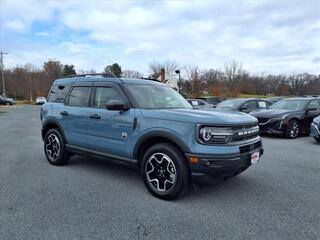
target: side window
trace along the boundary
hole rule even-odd
[[[308,108],[316,108],[319,112],[320,108],[320,101],[318,100],[313,100],[309,103]]]
[[[255,101],[250,101],[246,103],[241,107],[244,107],[250,109],[255,109],[257,106]]]
[[[263,101],[259,101],[258,103],[258,107],[261,108],[267,108],[267,103]]]
[[[90,87],[84,87],[80,86],[82,87],[74,87],[71,91],[70,95],[69,96],[68,105],[75,106],[88,106],[89,99],[90,93]]]
[[[120,101],[124,102],[124,100],[123,98],[118,91],[113,88],[109,87],[96,87],[95,97],[94,106],[100,108],[105,108],[107,103],[111,100]]]
[[[206,104],[200,101],[198,101],[198,105],[201,106],[205,105]]]
[[[53,85],[49,94],[48,98],[48,102],[56,102],[60,103],[63,102],[69,90],[70,86],[68,85]]]

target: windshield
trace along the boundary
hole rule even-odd
[[[146,109],[192,109],[192,106],[179,94],[171,88],[167,86],[162,85],[146,84],[126,84],[127,89],[129,90],[139,108]]]
[[[227,100],[222,102],[217,105],[217,108],[230,109],[235,109],[241,104],[247,100],[245,99],[235,99],[231,100]]]
[[[277,102],[270,106],[271,109],[280,109],[297,110],[303,110],[308,101],[308,99],[286,99]]]

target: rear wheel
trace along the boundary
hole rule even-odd
[[[67,163],[70,157],[70,153],[65,149],[65,143],[63,138],[61,134],[58,129],[54,128],[56,129],[50,129],[46,134],[44,140],[44,149],[46,157],[49,162],[50,163],[54,165],[63,165]]]
[[[289,120],[288,126],[286,130],[285,135],[287,138],[294,139],[298,136],[300,132],[300,128],[299,123],[297,120],[291,120],[290,122]]]
[[[166,143],[161,143],[153,146],[148,149],[144,155],[141,165],[141,170],[144,182],[148,190],[155,196],[159,198],[168,200],[176,198],[180,194],[184,193],[188,189],[190,181],[190,172],[183,155],[176,147],[170,144]]]

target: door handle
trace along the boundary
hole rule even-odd
[[[101,119],[101,116],[97,114],[93,114],[89,116],[91,117],[89,118],[96,119]]]
[[[70,114],[66,111],[62,111],[59,113],[63,116],[66,116]]]

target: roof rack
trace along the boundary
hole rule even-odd
[[[109,72],[107,73],[102,73],[86,74],[81,74],[75,75],[65,76],[62,78],[67,78],[82,77],[88,77],[99,76],[105,78],[116,78],[118,77],[114,74]]]

